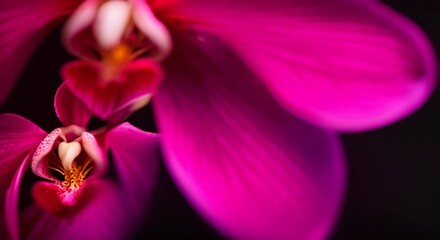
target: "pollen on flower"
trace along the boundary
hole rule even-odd
[[[107,55],[105,59],[106,62],[111,64],[114,65],[119,65],[124,63],[131,59],[132,49],[129,45],[125,44],[120,44],[110,50]]]
[[[65,181],[64,179],[63,186],[67,189],[73,188],[77,188],[81,187],[81,186],[84,181],[86,177],[90,172],[93,169],[92,162],[89,157],[85,164],[81,165],[79,165],[75,162],[72,163],[72,167],[69,171],[65,170],[64,177],[65,175]]]
[[[86,178],[93,169],[93,161],[89,156],[83,163],[79,163],[76,159],[72,162],[70,168],[66,168],[63,164],[61,158],[54,158],[49,161],[49,167],[60,179],[62,187],[67,191],[71,189],[77,189],[81,187]]]

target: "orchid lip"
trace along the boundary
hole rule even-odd
[[[44,209],[49,212],[62,215],[70,211],[69,209],[75,205],[80,200],[87,183],[95,177],[103,174],[106,169],[106,162],[103,154],[94,136],[83,129],[73,125],[68,127],[55,129],[41,142],[32,159],[32,170],[34,174],[51,182],[41,181],[35,183],[32,192],[34,200]]]

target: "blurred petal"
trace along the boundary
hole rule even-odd
[[[7,226],[11,237],[11,239],[19,239],[20,234],[19,230],[18,211],[20,187],[22,177],[23,177],[24,173],[29,166],[29,161],[32,154],[28,154],[24,159],[17,170],[5,195],[5,205],[2,205],[4,212],[5,210],[5,216],[4,214],[6,224],[1,226]],[[2,235],[3,238],[7,235]]]
[[[118,174],[120,182],[124,187],[125,195],[134,203],[125,207],[130,208],[135,212],[145,212],[145,208],[148,204],[155,182],[158,169],[159,156],[160,151],[158,137],[156,134],[145,132],[132,126],[132,125],[125,123],[113,129],[108,135],[107,138],[110,150],[114,158],[115,168]]]
[[[142,0],[131,0],[133,7],[133,20],[139,29],[156,47],[157,51],[152,57],[158,60],[162,60],[169,55],[172,49],[172,44],[170,34],[162,22],[158,20],[150,8],[146,1]]]
[[[28,209],[23,215],[22,229],[26,238],[37,239],[62,239],[67,236],[72,239],[129,239],[135,230],[146,216],[149,198],[155,181],[156,171],[159,155],[158,140],[156,135],[144,132],[128,124],[124,124],[108,132],[108,142],[112,155],[117,182],[109,179],[102,180],[94,178],[85,187],[75,213],[64,217],[56,216],[46,212],[36,205]]]
[[[31,122],[17,115],[11,114],[1,114],[0,117],[0,196],[5,196],[6,192],[13,182],[20,180],[17,172],[25,161],[26,155],[30,153],[35,149],[46,134],[46,133]],[[5,197],[0,197],[0,236],[6,236],[6,224],[7,222],[5,216]],[[12,188],[9,193],[13,195],[18,193]],[[14,181],[14,175],[16,176]]]
[[[56,94],[55,99],[55,109],[58,117],[65,127],[73,124],[81,127],[86,128],[93,115],[90,109],[86,106],[84,102],[74,95],[66,85],[64,82],[59,88]],[[112,113],[106,120],[107,125],[106,126],[110,128],[114,126],[118,125],[122,122],[132,113],[145,106],[151,99],[151,95],[147,94],[136,99],[130,104]]]
[[[238,60],[227,48],[210,36],[197,34],[177,37],[183,42],[176,42],[176,49],[165,64],[168,74],[154,99],[158,122],[166,154],[166,163],[174,178],[194,206],[217,227],[233,239],[322,239],[327,234],[335,219],[343,190],[344,175],[340,145],[335,135],[318,129],[299,120],[288,113],[270,96],[268,91],[259,83],[243,63]],[[204,39],[203,43],[197,42],[200,37]]]
[[[20,0],[18,1],[1,1],[0,6],[0,74],[1,78],[0,85],[0,105],[4,103],[14,85],[15,81],[19,76],[31,54],[44,38],[60,21],[64,17],[72,12],[79,3],[79,0],[64,1],[54,0],[41,0],[37,1],[29,0]]]
[[[76,211],[72,214],[67,216],[59,216],[51,214],[35,204],[22,213],[20,225],[22,227],[21,231],[24,235],[24,239],[65,239],[66,235],[71,239],[123,239],[129,234],[125,229],[131,223],[128,215],[125,210],[127,203],[114,181],[93,179],[96,181],[91,181],[84,190],[78,203],[74,206]]]
[[[92,114],[85,104],[76,97],[68,88],[64,82],[58,89],[55,96],[55,107],[56,113],[58,117],[64,126],[77,125],[81,127],[86,128],[88,123],[92,116]]]
[[[69,18],[63,28],[62,38],[64,45],[69,52],[79,58],[92,59],[96,59],[95,53],[91,49],[96,49],[96,43],[93,39],[93,34],[91,31],[87,31],[88,28],[92,23],[96,16],[100,2],[100,0],[85,0],[78,7]]]
[[[93,30],[96,40],[99,44],[99,46],[105,49],[110,49],[118,45],[120,41],[125,33],[127,27],[131,19],[132,6],[128,2],[124,1],[107,1],[102,4],[97,11]]]
[[[75,96],[82,100],[92,113],[105,120],[107,120],[116,112],[133,105],[137,105],[138,100],[154,92],[162,77],[162,70],[154,63],[147,60],[137,60],[125,65],[121,70],[115,79],[106,80],[102,76],[105,66],[98,63],[82,61],[78,61],[67,63],[62,70],[62,75],[66,85]]]
[[[216,0],[210,1],[188,0],[186,1],[152,1],[152,7],[161,19],[166,19],[168,24],[175,28],[185,29],[190,27],[207,29],[222,37],[262,79],[283,105],[305,119],[322,126],[347,131],[364,130],[383,126],[404,117],[417,109],[427,98],[433,89],[436,72],[436,63],[430,44],[418,27],[408,20],[375,1],[323,0],[264,0],[250,1]],[[199,39],[198,43],[203,45],[203,39]]]

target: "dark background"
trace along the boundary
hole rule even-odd
[[[332,235],[331,239],[440,239],[440,113],[440,93],[438,88],[428,102],[414,114],[390,126],[365,133],[342,135],[347,158],[348,172],[348,187],[343,211]],[[31,120],[49,132],[60,124],[55,116],[53,108],[53,96],[60,82],[59,71],[61,64],[72,58],[64,51],[59,41],[59,31],[49,37],[32,58],[22,75],[12,95],[4,107],[0,109],[1,113],[10,112],[19,114]],[[149,219],[145,222],[145,226],[136,238],[173,239],[219,239],[223,238],[194,212],[172,182],[165,168],[161,166],[160,175],[155,193]],[[387,0],[386,3],[412,19],[422,27],[432,41],[438,55],[440,48],[440,1],[411,1]],[[131,116],[131,122],[145,130],[156,131],[150,107]],[[40,84],[43,80],[49,83],[43,89]],[[145,122],[146,114],[150,120]]]

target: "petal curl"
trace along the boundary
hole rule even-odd
[[[0,85],[0,105],[4,103],[14,85],[15,81],[18,77],[32,53],[50,31],[60,23],[64,17],[71,13],[79,3],[79,0],[66,1],[50,0],[42,0],[38,1],[28,0],[22,0],[20,1],[1,1],[0,6],[0,74],[1,78]]]
[[[75,125],[79,126],[86,129],[88,123],[92,116],[92,114],[88,107],[73,94],[66,85],[64,82],[58,89],[55,96],[54,104],[56,113],[58,117],[64,126]]]
[[[6,190],[13,185],[13,182],[19,181],[21,175],[18,173],[21,165],[24,164],[27,155],[37,148],[39,142],[43,139],[46,134],[45,132],[31,122],[20,116],[12,114],[1,114],[0,117],[0,196],[2,196],[0,199],[0,236],[8,236],[6,226],[13,228],[13,219],[9,219],[6,214],[10,215],[11,213],[6,213],[5,210],[10,208],[5,208]],[[12,196],[18,194],[18,190],[12,187],[7,196]],[[16,233],[13,231],[15,236]]]
[[[125,206],[135,212],[145,212],[145,208],[148,204],[154,186],[157,173],[160,154],[159,140],[157,134],[145,132],[133,126],[128,123],[124,123],[110,131],[107,136],[107,142],[114,159],[115,168],[118,174],[120,182],[124,186],[125,196],[130,199],[132,204]]]
[[[1,207],[3,207],[2,212],[4,209],[5,213],[6,225],[8,228],[11,239],[19,239],[20,234],[19,229],[19,216],[18,212],[19,208],[19,196],[21,181],[25,172],[30,165],[31,154],[28,154],[24,159],[24,160],[20,165],[15,174],[9,187],[6,192],[5,197],[5,205]],[[1,235],[4,237],[5,235]]]
[[[264,0],[250,1],[216,0],[210,1],[188,0],[186,1],[152,1],[152,7],[162,20],[167,21],[168,25],[177,29],[200,28],[210,31],[223,38],[264,81],[278,99],[285,107],[306,120],[322,126],[344,131],[353,131],[366,130],[386,125],[402,118],[415,111],[427,98],[434,88],[437,64],[429,42],[417,26],[400,15],[376,1],[324,0]]]
[[[334,222],[343,189],[344,176],[341,150],[336,136],[307,124],[289,114],[271,97],[269,93],[243,63],[220,42],[208,35],[203,35],[204,43],[196,42],[202,36],[198,33],[193,35],[179,36],[175,50],[166,63],[167,76],[154,99],[156,113],[166,156],[166,164],[177,183],[194,206],[221,231],[233,238],[244,239],[323,239]]]

